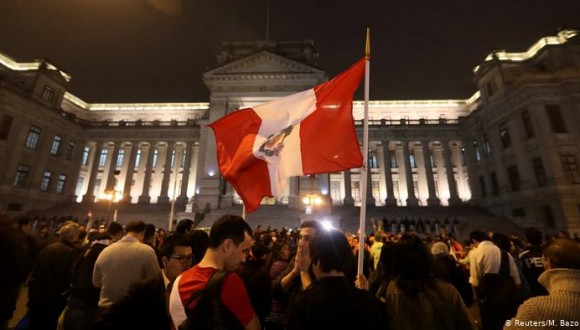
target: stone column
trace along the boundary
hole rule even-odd
[[[290,177],[289,180],[289,191],[288,204],[293,207],[300,207],[299,192],[299,181],[300,183],[299,177]]]
[[[348,170],[343,171],[344,180],[345,192],[345,196],[343,202],[344,206],[350,206],[354,205],[354,200],[352,194],[352,189],[351,174],[350,169],[346,169]]]
[[[449,147],[449,141],[442,141],[442,151],[445,163],[446,171],[448,182],[450,197],[448,201],[450,205],[457,205],[462,203],[458,196],[457,187],[454,174],[453,165],[451,159],[451,150]]]
[[[152,176],[153,158],[155,146],[153,142],[149,142],[149,146],[147,155],[147,159],[145,165],[145,173],[143,181],[143,188],[142,193],[138,201],[141,204],[149,204],[151,198],[149,194],[151,177]]]
[[[429,196],[427,200],[427,203],[429,206],[440,205],[440,201],[436,194],[435,184],[434,180],[430,154],[429,149],[429,142],[424,140],[425,141],[421,141],[423,152],[423,158],[425,171],[427,182]]]
[[[113,152],[112,152],[111,156],[111,160],[109,164],[109,168],[107,178],[106,187],[106,191],[110,191],[115,189],[115,181],[116,173],[115,175],[118,156],[119,152],[120,144],[119,142],[114,142]]]
[[[135,141],[130,142],[132,145],[130,153],[130,157],[128,157],[128,162],[126,167],[126,171],[125,180],[123,191],[123,201],[127,203],[131,203],[131,191],[134,171],[137,152],[139,149],[139,143]]]
[[[165,155],[164,169],[161,186],[160,194],[157,201],[157,204],[164,204],[169,202],[168,192],[170,177],[172,170],[173,170],[171,162],[172,157],[175,147],[175,143],[167,142],[166,154]],[[177,159],[174,160],[177,161]]]
[[[94,191],[99,164],[100,156],[102,149],[102,143],[96,142],[93,151],[93,160],[89,176],[89,180],[86,194],[83,197],[83,202],[94,202],[95,197],[94,195]]]
[[[389,149],[389,145],[388,141],[383,141],[382,145],[383,147],[383,154],[385,166],[385,175],[386,181],[387,197],[385,200],[385,204],[388,206],[397,206],[397,201],[394,195],[394,185],[392,177],[391,158],[391,154]]]
[[[185,157],[184,162],[182,178],[181,187],[181,192],[179,197],[177,198],[176,203],[183,205],[187,203],[189,199],[187,195],[188,186],[192,155],[192,142],[186,142],[183,152]]]
[[[412,174],[412,170],[410,162],[410,157],[409,142],[404,140],[403,145],[403,153],[405,172],[406,181],[407,187],[408,197],[406,201],[408,206],[418,206],[418,200],[415,195],[414,188],[414,183]]]

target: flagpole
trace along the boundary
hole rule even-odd
[[[246,217],[246,209],[245,204],[242,203],[242,217],[245,221]]]
[[[363,266],[365,247],[366,210],[367,201],[368,166],[368,114],[369,92],[370,56],[370,28],[367,27],[365,53],[365,72],[364,107],[363,130],[363,165],[361,168],[361,199],[360,216],[359,229],[360,233],[359,240],[358,274],[364,274],[363,270]]]

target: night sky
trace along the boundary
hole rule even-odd
[[[0,0],[0,51],[20,62],[45,57],[73,76],[69,91],[88,102],[208,102],[208,92],[201,80],[202,72],[214,68],[221,41],[250,41],[266,39],[266,0],[123,0]],[[580,28],[580,0],[271,0],[270,40],[285,40],[313,39],[320,54],[319,66],[332,76],[346,68],[363,55],[366,26],[372,28],[371,99],[432,99],[469,98],[474,91],[472,70],[493,50],[523,51],[542,36],[554,35],[559,27]]]

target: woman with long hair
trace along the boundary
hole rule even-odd
[[[416,235],[405,234],[395,246],[392,255],[392,270],[391,279],[386,286],[385,301],[391,329],[477,329],[476,325],[457,290],[449,283],[435,279],[432,273],[433,261],[432,256],[420,239]]]

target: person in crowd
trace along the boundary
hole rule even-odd
[[[522,302],[530,297],[530,287],[525,277],[524,278],[522,267],[519,261],[513,254],[516,250],[512,240],[506,235],[501,233],[494,233],[492,238],[492,242],[502,250],[508,253],[509,258],[515,262],[520,280],[520,284],[517,289],[517,306],[514,306],[514,310],[513,312],[515,315],[515,310]]]
[[[367,244],[366,243],[362,245],[364,246],[363,250],[363,273],[367,279],[370,275],[371,267],[372,264]],[[359,236],[354,236],[351,241],[353,254],[354,254],[355,260],[358,260],[359,256],[360,248],[360,240]]]
[[[188,219],[184,219],[180,221],[179,222],[175,231],[177,234],[186,235],[190,232],[193,231],[194,226],[194,222],[192,220]]]
[[[90,329],[95,319],[97,312],[100,289],[93,286],[92,280],[92,276],[95,263],[99,255],[105,248],[111,244],[110,236],[106,232],[102,233],[96,233],[94,239],[75,262],[72,268],[70,291],[63,317],[63,326],[65,330],[77,330]]]
[[[379,303],[375,297],[366,291],[355,288],[352,282],[347,279],[346,275],[356,263],[354,256],[345,236],[340,231],[332,230],[319,232],[309,246],[313,269],[317,281],[297,296],[289,310],[287,329],[385,329],[386,325],[386,319]]]
[[[482,231],[474,231],[469,234],[475,248],[470,255],[470,283],[474,288],[474,295],[479,303],[483,329],[501,329],[504,323],[512,317],[517,307],[517,288],[521,283],[516,264],[509,254],[492,243],[488,234]]]
[[[539,276],[543,273],[545,269],[542,260],[543,251],[542,250],[542,233],[535,228],[528,228],[525,233],[529,246],[527,250],[523,251],[519,256],[519,260],[521,261],[523,274],[527,281],[530,287],[530,296],[533,297],[549,294],[546,290],[538,281]]]
[[[156,248],[156,229],[155,225],[151,224],[146,224],[145,234],[143,243],[151,247],[155,250]]]
[[[31,223],[30,219],[23,218],[18,220],[17,227],[18,231],[21,233],[25,240],[27,247],[26,251],[28,251],[28,255],[26,259],[28,267],[27,272],[30,272],[40,251],[35,241],[35,240],[31,234],[32,229],[31,227]]]
[[[471,306],[473,299],[473,292],[468,280],[468,276],[464,272],[462,268],[450,253],[449,247],[443,242],[435,242],[431,248],[431,252],[434,257],[435,263],[434,262],[433,274],[436,278],[447,282],[453,285],[460,294],[466,306]]]
[[[416,235],[404,234],[394,248],[392,264],[393,269],[392,280],[387,284],[385,300],[390,329],[477,329],[476,325],[457,290],[449,283],[436,279],[432,275],[432,257],[423,243]]]
[[[122,225],[117,222],[112,222],[102,231],[105,232],[109,235],[112,244],[120,240],[124,235],[124,229]]]
[[[269,274],[269,278],[273,279],[279,276],[289,265],[290,249],[288,241],[284,239],[282,240],[278,240],[274,245],[266,264],[266,268]],[[284,328],[286,307],[286,301],[272,298],[272,307],[270,312],[265,321],[265,325],[267,328],[272,330]]]
[[[546,245],[543,250],[543,255],[545,270],[538,279],[539,283],[544,286],[550,295],[545,296],[538,296],[527,300],[520,306],[514,318],[505,324],[504,329],[531,329],[530,323],[535,321],[554,322],[554,324],[544,324],[544,328],[548,329],[564,327],[577,327],[580,320],[580,276],[580,244],[569,238],[557,238]]]
[[[44,223],[45,224],[41,224],[40,228],[39,228],[37,236],[35,238],[35,243],[39,250],[40,251],[44,248],[50,244],[54,242],[50,236],[49,233],[49,228],[48,224]]]
[[[377,265],[377,269],[371,273],[369,280],[370,292],[374,294],[383,304],[386,292],[386,288],[392,277],[392,272],[393,268],[392,266],[393,254],[395,243],[391,241],[386,241],[383,245],[380,256],[379,262]]]
[[[265,320],[270,312],[272,305],[272,293],[271,282],[266,265],[266,261],[269,251],[268,247],[259,241],[255,241],[251,249],[250,254],[246,261],[239,266],[236,272],[244,282],[246,287],[251,304],[257,315],[261,325],[265,325]]]
[[[383,246],[384,243],[382,238],[382,234],[381,232],[377,232],[374,236],[370,236],[375,238],[371,240],[370,251],[370,255],[372,270],[376,270],[377,269],[380,258],[381,250]]]
[[[59,317],[66,305],[67,294],[69,290],[71,277],[71,269],[80,252],[74,246],[74,242],[77,241],[79,233],[78,224],[70,222],[62,226],[59,232],[60,241],[49,245],[40,253],[31,272],[29,280],[28,302],[30,321],[30,329],[55,329]]]
[[[4,218],[0,216],[0,264],[5,265],[0,273],[0,329],[8,329],[8,322],[13,316],[21,286],[28,274],[28,246],[23,234],[10,226]]]
[[[193,252],[193,267],[202,260],[205,254],[208,247],[209,239],[209,234],[202,230],[194,230],[190,232],[185,236],[190,240],[191,247]]]
[[[242,217],[231,215],[224,215],[212,225],[209,235],[209,246],[203,258],[200,262],[177,277],[170,295],[169,309],[174,328],[178,328],[187,318],[186,309],[193,310],[199,299],[193,300],[189,305],[183,306],[189,299],[193,292],[204,288],[218,270],[233,272],[247,257],[253,242],[251,235],[252,230]],[[235,317],[236,324],[231,326],[236,327],[240,326],[248,330],[260,330],[260,323],[251,305],[246,289],[242,280],[236,273],[231,273],[223,280],[221,294],[221,302]]]
[[[112,244],[101,252],[98,257],[94,267],[92,279],[94,286],[100,288],[100,298],[98,304],[99,308],[106,309],[123,298],[132,284],[142,280],[150,279],[158,275],[160,269],[155,252],[151,247],[143,243],[146,225],[141,221],[132,221],[126,225],[125,230],[126,234],[122,239]]]
[[[172,326],[167,307],[173,281],[183,272],[191,266],[192,258],[192,253],[189,241],[184,235],[176,234],[167,239],[158,252],[159,261],[162,266],[162,270],[154,278],[148,279],[132,284],[126,296],[102,313],[93,328],[94,330],[137,329],[168,329]]]

